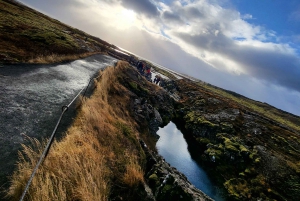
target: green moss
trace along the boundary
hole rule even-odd
[[[224,183],[224,187],[226,188],[228,192],[230,197],[236,200],[243,200],[248,197],[251,196],[251,192],[249,188],[248,187],[247,181],[243,179],[238,179],[234,178],[229,180],[228,180]]]
[[[265,186],[266,184],[266,180],[264,176],[260,174],[258,175],[253,179],[252,178],[251,183],[255,186]]]
[[[218,96],[222,96],[231,100],[232,102],[233,103],[243,105],[243,106],[251,109],[262,115],[270,118],[284,125],[286,125],[290,127],[299,131],[300,131],[299,120],[297,120],[297,122],[290,121],[286,116],[281,113],[279,113],[271,108],[269,108],[265,109],[264,105],[259,104],[255,101],[249,99],[234,95],[225,90],[222,89],[211,85],[205,84],[203,84],[200,82],[195,83],[209,91],[218,95]]]
[[[214,127],[218,125],[214,124],[211,122],[207,120],[202,116],[199,113],[198,115],[195,111],[191,111],[193,112],[189,112],[187,115],[186,114],[184,118],[188,123],[192,123],[198,125],[204,125],[210,127]]]
[[[139,85],[138,84],[138,89],[139,87],[140,91],[146,94],[149,94],[149,90]]]
[[[279,140],[280,141],[285,143],[288,144],[288,143],[285,138],[281,137],[282,136],[277,136],[277,137]]]
[[[129,82],[130,87],[133,89],[137,90],[137,83],[133,82]]]
[[[205,105],[206,104],[206,100],[204,99],[199,99],[201,100],[196,100],[194,103],[194,105],[199,106]]]
[[[167,184],[167,185],[164,186],[161,192],[163,193],[161,194],[166,194],[167,193],[172,189],[172,185]]]
[[[151,188],[155,188],[155,185],[156,187],[159,183],[159,177],[155,174],[151,174],[153,175],[150,175],[148,179],[149,179],[149,184]]]
[[[238,176],[244,177],[245,175],[246,174],[242,172],[238,174],[240,175]]]
[[[252,152],[251,152],[249,156],[250,159],[254,159],[256,155],[256,153]]]
[[[238,150],[239,144],[229,139],[230,138],[223,137],[225,146],[225,149],[236,152],[239,152],[239,148]]]
[[[249,160],[250,158],[252,162],[255,163],[259,163],[261,159],[258,154],[256,148],[252,149],[254,150],[249,150],[250,155],[249,153]]]
[[[220,145],[219,143],[218,148],[222,150],[224,149],[224,146],[221,144]]]
[[[249,151],[244,145],[240,144],[239,147],[240,151],[243,152],[249,152]]]
[[[220,125],[222,130],[222,132],[226,132],[231,133],[234,131],[233,126],[232,124],[226,122],[222,122]]]
[[[215,158],[215,160],[219,160],[221,159],[223,155],[223,151],[217,148],[209,147],[211,148],[209,148],[204,152],[211,157],[214,156]]]
[[[196,137],[196,141],[200,143],[201,144],[205,144],[205,145],[210,143],[210,140],[207,138],[202,137],[198,137],[197,139]]]
[[[252,173],[251,172],[251,171],[248,167],[247,170],[246,168],[244,172],[248,174]]]
[[[197,115],[196,114],[193,110],[192,112],[188,112],[184,117],[184,119],[188,122],[194,122],[196,118]]]

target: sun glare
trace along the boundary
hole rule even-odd
[[[120,15],[121,19],[120,20],[124,26],[129,26],[134,24],[136,17],[136,16],[135,12],[131,10],[123,9],[121,12],[121,17]]]

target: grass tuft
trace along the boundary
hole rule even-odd
[[[51,53],[53,54],[47,55],[40,55],[29,60],[28,59],[28,63],[43,64],[57,63],[62,62],[70,61],[75,60],[80,58],[84,58],[92,55],[96,53],[86,53],[78,54],[66,55],[62,55]]]

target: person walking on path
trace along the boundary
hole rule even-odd
[[[155,84],[158,84],[160,82],[161,78],[159,75],[156,75],[154,81]]]
[[[143,66],[144,66],[143,62],[139,61],[137,68],[139,72],[142,72],[143,70]]]

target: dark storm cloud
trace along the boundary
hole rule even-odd
[[[148,0],[122,0],[122,5],[128,9],[134,10],[136,13],[145,15],[149,17],[155,17],[159,15],[159,13],[155,5]]]
[[[164,13],[163,11],[162,18],[163,18],[165,22],[170,23],[183,24],[184,22],[180,17],[180,16],[173,13],[169,11],[165,11]]]
[[[204,14],[200,12],[197,8],[191,7],[190,7],[185,10],[185,14],[186,14],[188,18],[200,18],[204,17]]]
[[[265,80],[272,82],[274,84],[278,84],[285,87],[300,91],[300,59],[295,55],[290,53],[286,53],[278,49],[274,48],[257,47],[248,45],[238,45],[237,42],[231,39],[220,33],[216,35],[211,33],[209,34],[193,35],[183,34],[181,33],[176,35],[186,42],[198,48],[200,48],[213,53],[217,53],[221,56],[229,59],[239,64],[246,70],[249,75]]]
[[[187,7],[180,7],[176,8],[176,13],[180,14],[184,19],[191,21],[196,20],[194,19],[198,20],[206,17],[204,13],[197,8],[189,6]]]

